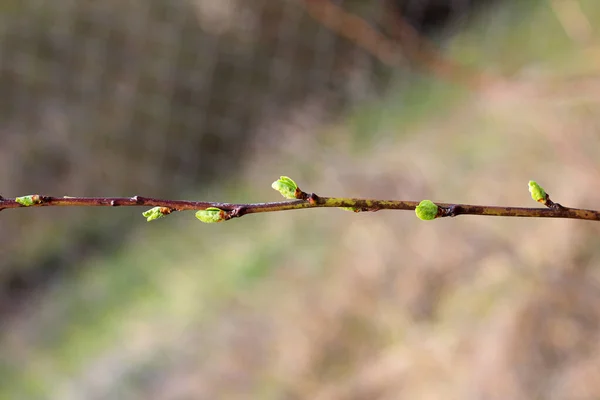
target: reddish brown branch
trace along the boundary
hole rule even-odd
[[[12,199],[0,197],[0,210],[21,208],[59,206],[84,206],[107,207],[137,206],[142,207],[161,207],[168,208],[169,212],[189,210],[204,210],[210,207],[214,207],[224,211],[227,219],[239,217],[248,214],[291,210],[296,209],[331,207],[346,207],[361,211],[396,210],[415,210],[420,202],[410,201],[366,199],[322,197],[313,194],[307,194],[301,199],[277,202],[237,204],[230,203],[178,200],[169,200],[138,196],[128,197],[57,197],[38,195],[34,195],[36,203],[29,206],[25,206]],[[440,209],[438,217],[451,217],[461,215],[474,215],[516,217],[561,218],[600,221],[600,211],[562,207],[540,208],[506,207],[443,203],[435,203]]]

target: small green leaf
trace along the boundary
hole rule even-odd
[[[225,220],[225,211],[218,208],[212,207],[206,208],[208,209],[198,211],[195,213],[196,218],[205,223],[216,223],[221,222]]]
[[[547,195],[543,188],[540,186],[534,181],[529,181],[528,185],[529,187],[529,191],[531,194],[532,199],[538,202],[545,203],[547,199]]]
[[[148,210],[142,213],[143,216],[146,217],[147,221],[149,222],[157,219],[162,218],[171,213],[170,209],[166,207],[155,207],[153,208]]]
[[[14,200],[18,203],[24,206],[30,206],[41,203],[41,199],[39,195],[28,195],[26,196],[18,197]]]
[[[275,190],[279,192],[282,196],[288,199],[294,199],[298,198],[297,195],[299,191],[297,184],[290,178],[285,176],[281,176],[280,179],[272,183],[271,187]]]
[[[422,220],[434,220],[437,216],[438,210],[438,206],[430,200],[423,200],[418,205],[415,210],[417,217]]]

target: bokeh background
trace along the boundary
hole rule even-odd
[[[596,0],[253,0],[0,0],[0,193],[6,197],[35,193],[78,196],[155,196],[236,202],[272,201],[281,198],[269,185],[282,174],[292,176],[304,190],[326,195],[524,206],[535,206],[527,190],[527,180],[536,179],[558,202],[575,207],[600,209],[600,3]],[[338,210],[309,210],[248,216],[213,226],[199,223],[192,213],[181,213],[147,224],[138,208],[47,208],[3,211],[0,221],[0,399],[600,399],[600,225],[581,221],[468,217],[422,222],[411,212],[350,213]]]

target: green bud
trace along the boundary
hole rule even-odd
[[[216,223],[221,222],[225,220],[225,211],[218,208],[212,207],[206,208],[208,209],[198,211],[195,213],[196,218],[205,223]]]
[[[157,219],[162,218],[171,213],[171,209],[170,209],[166,207],[155,207],[142,213],[143,216],[146,217],[147,221],[149,222]]]
[[[547,195],[543,188],[540,186],[534,181],[529,181],[529,191],[531,194],[532,199],[538,202],[545,203],[547,198]]]
[[[279,192],[282,196],[288,199],[296,199],[297,197],[296,195],[299,191],[297,184],[290,178],[285,176],[281,176],[280,179],[272,183],[271,187],[275,190]]]
[[[438,210],[438,206],[430,200],[423,200],[418,205],[415,210],[417,217],[422,220],[434,220],[437,216]]]
[[[41,199],[39,195],[28,195],[26,196],[18,197],[14,200],[18,203],[24,206],[30,206],[41,203]]]

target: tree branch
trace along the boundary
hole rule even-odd
[[[163,217],[173,212],[191,210],[198,211],[195,216],[203,222],[220,222],[250,214],[312,208],[342,208],[350,211],[359,212],[386,210],[415,210],[418,217],[425,220],[462,215],[474,215],[506,217],[561,218],[600,221],[600,211],[565,207],[552,201],[549,196],[538,184],[530,180],[529,187],[533,199],[543,204],[548,208],[507,207],[446,203],[436,203],[426,200],[420,202],[412,201],[370,199],[333,197],[323,197],[300,190],[294,181],[287,177],[282,177],[271,186],[281,193],[288,201],[260,203],[229,203],[159,199],[139,196],[127,197],[57,197],[38,195],[30,195],[11,199],[0,197],[0,210],[32,207],[67,206],[93,206],[116,207],[131,206],[154,207],[142,214],[150,221]]]

